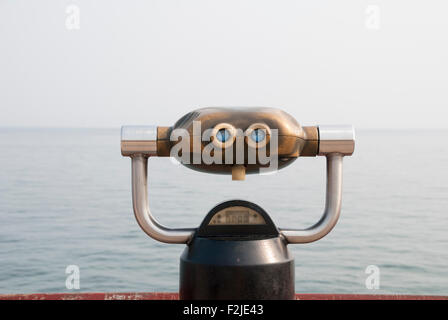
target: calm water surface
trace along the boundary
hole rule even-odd
[[[149,238],[139,229],[132,212],[130,186],[130,160],[120,155],[119,130],[59,129],[0,129],[0,256],[0,293],[65,292],[66,265],[77,264],[81,271],[81,291],[178,291],[178,260],[184,245],[170,245],[159,243]],[[358,131],[355,156],[345,158],[343,208],[340,221],[332,233],[322,240],[313,244],[289,246],[296,260],[296,291],[327,293],[375,293],[448,294],[448,213],[448,150],[446,146],[448,131]],[[264,176],[248,176],[245,182],[232,182],[230,177],[209,175],[191,171],[168,160],[154,158],[149,161],[150,187],[149,197],[153,212],[162,223],[174,227],[197,226],[205,215],[216,203],[235,198],[240,198],[255,202],[267,211],[279,227],[306,227],[317,221],[323,209],[325,178],[325,158],[302,158],[276,174]],[[379,266],[381,274],[380,290],[367,290],[365,284],[367,265]]]

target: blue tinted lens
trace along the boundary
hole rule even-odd
[[[260,129],[254,129],[251,134],[251,138],[254,142],[258,143],[264,140],[266,135],[264,130]]]
[[[221,129],[217,132],[216,136],[217,140],[222,143],[226,142],[230,137],[230,132],[226,129]]]

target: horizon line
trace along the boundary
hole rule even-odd
[[[121,129],[121,126],[88,127],[84,126],[65,126],[63,127],[53,126],[8,126],[0,125],[0,129],[40,129],[61,130],[65,129],[70,130],[80,130],[84,129],[84,130],[88,129],[101,130],[117,130]],[[431,130],[435,131],[448,130],[448,127],[444,128],[445,127],[404,127],[400,128],[394,127],[360,127],[354,126],[356,130],[366,131],[381,130],[393,131],[410,130]]]

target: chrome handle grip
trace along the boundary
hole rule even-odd
[[[166,227],[157,222],[150,212],[147,191],[147,157],[143,155],[136,155],[131,157],[132,159],[132,192],[133,206],[135,217],[139,225],[144,232],[156,240],[167,243],[187,243],[192,237],[196,229],[194,228],[172,229]]]
[[[121,152],[123,156],[130,156],[132,160],[132,192],[133,208],[136,220],[143,231],[148,235],[156,240],[167,243],[187,243],[192,237],[196,229],[192,228],[178,229],[174,229],[168,228],[160,224],[153,216],[149,208],[148,195],[148,185],[147,181],[148,177],[147,168],[148,157],[153,156],[157,156],[157,126],[123,126],[121,130]]]
[[[157,156],[157,126],[122,126],[121,131],[121,152],[123,156],[131,156],[135,154],[140,154],[148,156]]]
[[[330,232],[336,224],[339,218],[341,209],[342,189],[342,163],[343,155],[333,153],[327,155],[327,173],[326,196],[326,200],[324,212],[320,220],[312,226],[306,229],[278,229],[288,242],[293,244],[314,242],[322,238]]]
[[[324,213],[318,222],[312,226],[306,229],[279,229],[281,233],[289,243],[293,244],[314,242],[326,236],[335,226],[339,218],[341,210],[342,194],[342,170],[343,156],[353,155],[355,144],[355,135],[353,126],[338,125],[340,126],[319,126],[319,151],[318,155],[326,156],[326,171],[326,197]]]
[[[319,148],[318,155],[320,156],[329,154],[334,153],[338,153],[347,156],[352,155],[354,151],[355,145],[355,134],[353,126],[349,125],[318,125],[319,139]]]

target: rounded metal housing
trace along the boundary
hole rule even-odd
[[[159,145],[165,151],[159,150],[158,156],[168,156],[168,150],[172,149],[177,143],[181,143],[181,139],[174,139],[182,130],[190,136],[190,149],[181,151],[189,153],[188,161],[180,161],[186,166],[192,169],[209,173],[232,174],[232,166],[237,165],[244,165],[246,174],[259,173],[261,168],[267,171],[280,169],[290,164],[300,156],[317,156],[318,138],[317,127],[303,127],[290,115],[280,109],[263,107],[243,108],[216,107],[197,109],[183,116],[171,127],[166,132],[164,136],[158,136]],[[212,142],[215,148],[210,154],[221,161],[210,164],[203,160],[202,156]],[[266,138],[258,143],[251,140],[249,136],[254,129],[263,129],[266,134]],[[216,133],[223,128],[228,129],[232,137],[225,143],[219,142],[216,138]],[[275,167],[271,166],[271,162],[264,161],[265,157],[276,161]],[[207,130],[211,130],[211,142],[207,134]]]
[[[295,292],[294,279],[294,260],[285,243],[279,236],[273,238],[258,240],[239,240],[225,241],[199,237],[194,239],[190,245],[185,248],[180,260],[179,298],[183,300],[264,300],[268,299],[285,300],[294,299]]]
[[[280,235],[275,225],[267,213],[259,206],[251,202],[240,200],[230,200],[217,205],[207,214],[192,240],[185,249],[180,259],[180,299],[193,300],[208,300],[235,299],[239,300],[270,299],[294,299],[294,259],[287,248],[287,244]],[[212,223],[219,216],[230,214],[233,218],[232,212],[240,217],[245,216],[259,215],[261,223],[251,224],[248,219],[243,223],[237,223],[238,219],[231,219],[227,216],[229,224],[220,224]]]

